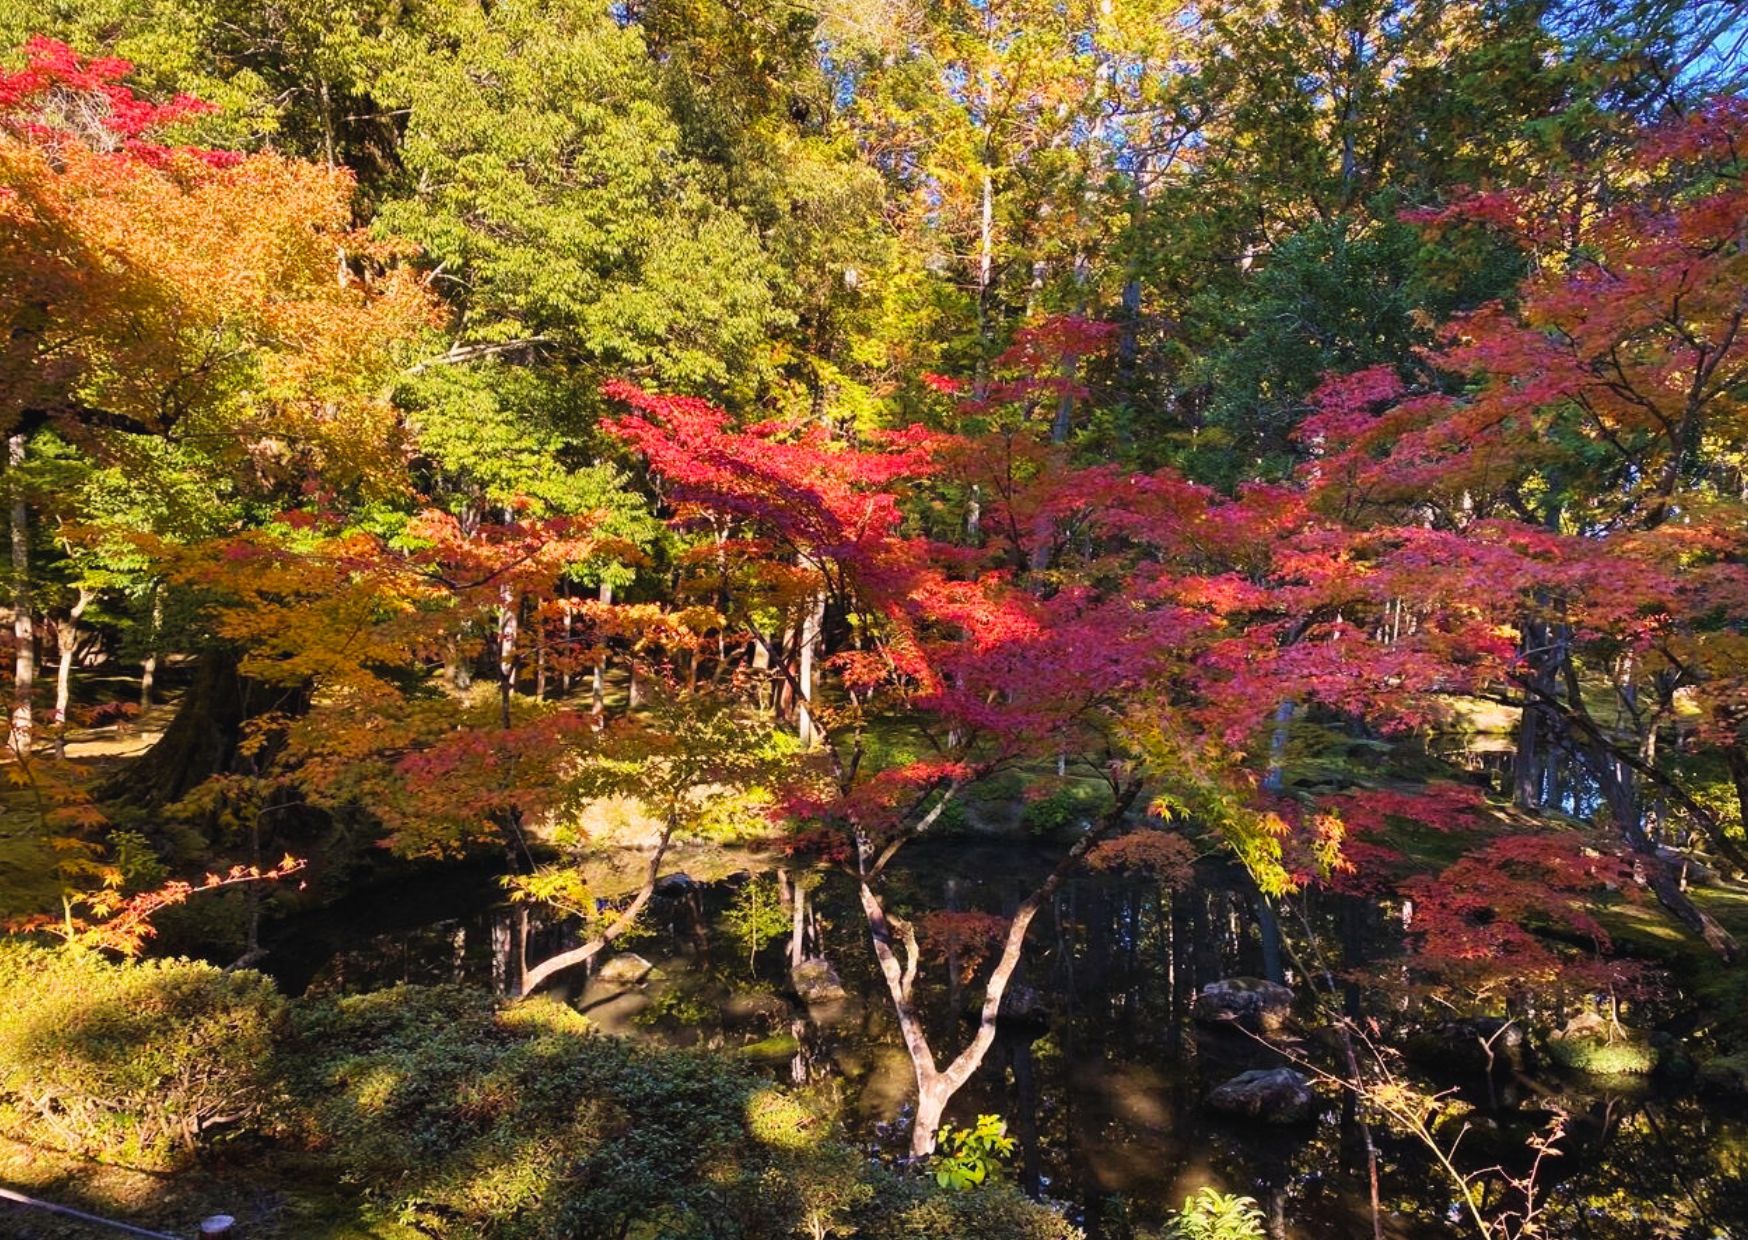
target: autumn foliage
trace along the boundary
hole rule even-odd
[[[519,967],[527,990],[594,961],[644,915],[680,842],[734,840],[849,882],[918,1083],[914,1156],[927,1156],[949,1100],[984,1062],[1033,920],[1079,867],[1183,890],[1216,871],[1253,913],[1267,969],[1281,975],[1283,934],[1302,982],[1315,948],[1312,915],[1390,915],[1393,994],[1490,1009],[1557,986],[1614,998],[1654,994],[1652,971],[1617,952],[1607,912],[1654,901],[1725,960],[1738,948],[1685,882],[1689,859],[1748,872],[1748,382],[1743,105],[1729,98],[1642,131],[1628,154],[1481,191],[1423,187],[1381,231],[1486,251],[1517,274],[1434,320],[1423,310],[1388,363],[1342,366],[1300,397],[1260,384],[1295,413],[1274,460],[1204,467],[1232,429],[1195,421],[1224,395],[1178,390],[1192,435],[1135,443],[1141,275],[1126,272],[1118,318],[1092,311],[1094,283],[1001,298],[993,174],[939,179],[939,210],[978,233],[969,334],[928,353],[887,342],[878,378],[857,385],[819,356],[741,377],[684,341],[671,357],[640,340],[657,300],[623,307],[603,251],[657,268],[667,252],[627,224],[670,190],[730,256],[787,228],[833,234],[811,199],[709,214],[693,199],[727,155],[668,157],[702,125],[612,114],[497,202],[471,201],[469,175],[510,183],[522,153],[480,150],[481,134],[421,131],[376,224],[342,161],[204,146],[205,104],[136,94],[127,64],[38,38],[0,82],[0,426],[9,440],[17,687],[11,780],[56,864],[62,904],[16,927],[131,956],[147,948],[153,915],[203,892],[287,879],[305,869],[274,834],[349,838],[402,859],[492,855],[514,899],[563,914],[585,941]],[[33,752],[30,616],[53,618],[65,669],[91,600],[125,600],[152,660],[180,639],[223,710],[188,692],[155,760],[205,763],[150,811],[251,860],[192,883],[122,874],[95,780]],[[909,907],[890,879],[907,847],[947,835],[974,794],[1000,782],[1091,792],[1072,822],[1038,836],[1039,872],[1005,911]],[[805,323],[818,342],[889,313],[915,290],[891,272],[879,306],[837,258],[829,287],[792,315],[743,290],[685,289],[697,321],[744,346],[742,318]],[[1487,712],[1513,719],[1510,787],[1452,763],[1446,743]],[[637,189],[590,215],[583,156],[642,126],[657,157],[594,172]],[[590,812],[609,802],[638,814],[633,875],[611,874]],[[928,967],[984,998],[943,1036],[920,1015]],[[1244,245],[1241,276],[1258,260],[1285,281],[1293,247]],[[1035,123],[1068,115],[1075,93],[1057,81]],[[1040,229],[1068,245],[1078,220],[1037,212]],[[618,84],[641,99],[660,92],[641,69]],[[391,236],[397,219],[419,226],[424,249]]]

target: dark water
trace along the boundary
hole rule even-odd
[[[1203,1105],[1208,1089],[1242,1070],[1281,1063],[1278,1054],[1236,1031],[1198,1027],[1190,1016],[1194,996],[1206,981],[1260,973],[1260,945],[1248,906],[1222,872],[1211,870],[1187,890],[1171,892],[1150,879],[1089,876],[1068,882],[1034,925],[1019,985],[1037,996],[1033,1019],[1007,1022],[981,1072],[954,1102],[950,1122],[998,1112],[1022,1143],[1010,1171],[1027,1189],[1064,1203],[1092,1237],[1125,1238],[1131,1225],[1151,1225],[1205,1182],[1258,1199],[1276,1237],[1370,1237],[1367,1162],[1352,1108],[1330,1090],[1315,1123],[1287,1129],[1219,1118]],[[843,979],[848,1000],[811,1011],[790,993],[781,939],[754,960],[725,931],[724,916],[740,879],[677,889],[652,905],[649,934],[623,946],[657,965],[662,975],[639,986],[574,980],[570,999],[604,1030],[744,1055],[779,1078],[842,1090],[855,1135],[876,1147],[900,1151],[912,1079],[847,879],[827,875],[812,898],[820,948]],[[1559,1108],[1570,1116],[1567,1135],[1538,1175],[1543,1237],[1748,1239],[1748,1120],[1734,1103],[1700,1096],[1667,1079],[1565,1079],[1546,1068],[1485,1080],[1433,1063],[1430,1078],[1393,1057],[1408,1016],[1381,996],[1357,992],[1350,998],[1380,1020],[1381,1043],[1395,1071],[1474,1107],[1455,1160],[1467,1171],[1495,1165],[1519,1175],[1527,1162],[1525,1141]],[[279,928],[267,966],[289,990],[362,991],[402,982],[460,981],[508,992],[523,949],[533,961],[567,942],[565,927],[536,924],[502,903],[492,876],[460,871],[404,889],[368,892]],[[890,880],[889,909],[1010,912],[1038,877],[1046,856],[1018,845],[914,849]],[[1454,1188],[1421,1144],[1375,1127],[1386,1236],[1470,1235]],[[927,957],[921,994],[938,1060],[946,1062],[968,1038],[976,988],[951,985],[949,960]],[[1383,976],[1396,967],[1385,911],[1354,905],[1310,910],[1360,969]],[[1288,1048],[1334,1068],[1332,1046],[1308,1026]],[[1498,1173],[1482,1181],[1490,1212],[1507,1198]]]

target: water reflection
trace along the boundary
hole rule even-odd
[[[1203,1104],[1212,1085],[1280,1058],[1251,1037],[1193,1023],[1192,999],[1206,982],[1261,971],[1261,947],[1248,899],[1213,866],[1190,889],[1172,893],[1149,879],[1085,876],[1065,884],[1035,926],[1015,994],[1019,996],[982,1071],[955,1101],[951,1118],[963,1122],[986,1110],[1006,1116],[1021,1145],[1012,1171],[1028,1191],[1067,1202],[1094,1240],[1123,1240],[1207,1182],[1257,1198],[1278,1237],[1370,1236],[1366,1165],[1351,1101],[1328,1095],[1314,1124],[1280,1128],[1217,1118]],[[787,938],[766,947],[752,969],[722,924],[736,882],[672,884],[652,906],[648,933],[621,945],[656,966],[642,983],[567,978],[568,997],[606,1031],[731,1052],[783,1079],[841,1087],[856,1131],[871,1144],[899,1151],[912,1079],[847,879],[828,875],[813,893],[805,948],[827,960],[844,984],[844,999],[806,1004],[791,991]],[[1638,1089],[1636,1095],[1510,1072],[1493,1081],[1461,1080],[1475,1111],[1462,1151],[1475,1167],[1523,1158],[1523,1141],[1557,1105],[1574,1116],[1564,1156],[1546,1170],[1548,1235],[1607,1239],[1737,1236],[1748,1213],[1745,1117],[1722,1101]],[[463,982],[509,993],[523,964],[575,942],[571,929],[499,904],[495,881],[400,901],[380,894],[283,929],[270,964],[289,990],[361,991],[401,982]],[[893,877],[890,904],[900,913],[940,907],[1007,914],[1036,880],[1048,857],[1012,845],[916,851]],[[1419,1145],[1377,1130],[1387,1236],[1461,1235],[1455,1196]],[[1331,899],[1314,913],[1350,962],[1388,969],[1394,933],[1384,908]],[[959,960],[930,959],[919,995],[938,1045],[958,1048],[971,1030],[977,990],[951,981]],[[1314,1029],[1288,1045],[1298,1054],[1325,1055]]]

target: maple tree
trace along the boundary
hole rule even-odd
[[[1032,919],[1075,864],[1122,825],[1143,784],[1111,728],[1123,692],[1138,685],[1193,620],[1180,606],[1141,607],[1121,590],[1074,586],[1044,592],[1015,577],[1005,541],[967,547],[907,534],[903,497],[954,459],[976,458],[964,445],[918,428],[872,436],[864,446],[833,441],[822,429],[768,423],[741,430],[708,403],[616,385],[609,391],[631,408],[612,428],[641,451],[661,479],[674,522],[713,531],[692,561],[690,589],[729,600],[725,615],[763,656],[763,668],[809,706],[819,750],[808,751],[783,811],[805,829],[796,847],[826,849],[853,873],[874,951],[916,1073],[919,1098],[910,1147],[918,1155],[931,1151],[944,1108],[986,1057]],[[906,843],[925,835],[954,798],[979,781],[1027,763],[1072,758],[1108,786],[1108,804],[1097,823],[1003,922],[974,1037],[947,1064],[939,1063],[916,1000],[921,951],[914,923],[888,910],[881,892],[883,876]],[[1068,524],[1098,511],[1108,470],[1049,479],[1080,500],[1051,507],[1016,488],[1004,492],[995,523],[1018,539],[1023,564],[1039,541],[1061,544]],[[807,665],[776,634],[808,630],[807,616],[822,603],[824,614],[854,634],[854,644],[824,661],[840,674],[842,698],[826,702],[806,683]],[[926,755],[874,768],[868,760],[867,730],[883,713],[903,709],[929,737]]]
[[[715,613],[707,607],[671,608],[560,595],[560,583],[581,565],[638,555],[588,517],[533,517],[492,524],[424,508],[371,530],[305,511],[243,536],[185,548],[171,561],[176,581],[211,596],[217,632],[244,652],[240,670],[258,683],[296,689],[302,710],[254,720],[255,744],[267,754],[252,779],[330,813],[364,812],[380,828],[382,845],[403,856],[460,856],[481,845],[497,846],[511,858],[511,897],[564,912],[582,923],[583,943],[531,964],[517,984],[526,994],[563,971],[586,965],[634,926],[651,898],[676,839],[745,831],[746,801],[770,765],[767,726],[742,712],[735,686],[681,675],[681,660],[695,669]],[[637,710],[603,716],[598,702],[526,683],[530,664],[560,672],[600,665],[609,642],[621,644],[642,688]],[[652,818],[654,834],[629,892],[612,870],[613,848],[578,821],[582,808],[604,798],[628,799]],[[486,658],[497,670],[496,685],[457,685],[451,669]],[[536,861],[535,848],[561,853],[558,861]],[[208,795],[222,780],[210,781],[187,799]]]
[[[1557,228],[1544,208],[1571,192],[1557,183],[1536,194],[1481,194],[1426,218],[1435,227],[1470,219],[1507,231],[1538,258],[1539,268],[1510,302],[1486,306],[1451,325],[1448,342],[1424,356],[1428,379],[1417,389],[1392,368],[1366,371],[1330,384],[1300,435],[1316,451],[1309,477],[1317,505],[1397,547],[1388,558],[1407,598],[1424,607],[1427,586],[1463,601],[1492,648],[1464,641],[1451,654],[1495,665],[1475,688],[1524,708],[1517,755],[1519,803],[1538,808],[1548,765],[1567,755],[1596,783],[1615,828],[1669,909],[1727,956],[1736,950],[1728,935],[1683,895],[1658,849],[1668,816],[1702,835],[1727,863],[1742,868],[1740,831],[1705,804],[1670,756],[1688,754],[1739,769],[1735,700],[1739,684],[1740,496],[1730,464],[1741,451],[1741,253],[1735,238],[1748,208],[1736,177],[1740,106],[1727,101],[1648,135],[1635,158],[1640,187],[1609,206],[1576,200]],[[1436,378],[1477,375],[1473,390],[1447,393]],[[1682,721],[1686,702],[1699,710],[1698,727]],[[1388,525],[1412,513],[1413,528]]]
[[[378,248],[351,227],[348,177],[295,161],[173,144],[164,133],[203,109],[187,97],[154,105],[123,83],[130,66],[112,58],[88,60],[50,39],[30,43],[25,68],[0,78],[0,209],[6,220],[0,275],[9,330],[0,370],[0,420],[8,437],[12,490],[12,575],[15,643],[13,748],[31,745],[34,641],[29,499],[19,478],[33,436],[50,428],[80,449],[115,458],[132,437],[206,443],[210,469],[264,489],[320,471],[330,486],[382,486],[385,456],[359,453],[359,445],[393,439],[396,421],[379,381],[429,319],[422,292],[409,282],[371,276]]]
[[[1426,1115],[1373,1047],[1362,991],[1389,997],[1389,1021],[1657,997],[1660,980],[1616,922],[1667,916],[1728,961],[1739,947],[1693,879],[1748,870],[1747,586],[1742,100],[1699,94],[1730,79],[1711,5],[1595,16],[1593,38],[1534,4],[953,4],[791,12],[667,0],[607,12],[567,0],[307,8],[177,0],[126,13],[105,1],[63,14],[0,77],[0,430],[6,438],[14,641],[9,782],[47,898],[19,926],[134,955],[149,948],[150,916],[195,894],[291,875],[307,841],[313,875],[344,883],[347,837],[402,859],[493,856],[514,906],[554,912],[565,947],[520,965],[523,994],[584,972],[638,928],[687,841],[757,841],[781,853],[793,969],[822,944],[807,892],[845,880],[918,1089],[909,1150],[926,1156],[1013,1009],[1032,925],[1080,868],[1176,895],[1219,885],[1234,942],[1323,1011],[1364,1125],[1399,1119],[1443,1158]],[[1050,822],[1029,887],[1004,911],[935,905],[898,876],[984,797]],[[159,744],[102,784],[76,759],[82,724],[132,716],[85,666],[139,663],[145,707],[160,653],[185,687]],[[1511,720],[1506,784],[1470,768],[1479,717]],[[738,916],[754,947],[778,925],[757,875]],[[53,644],[53,759],[41,744],[37,658]],[[1443,1163],[1482,1232],[1470,1174]],[[154,849],[214,875],[176,882]],[[0,31],[40,17],[0,0]],[[1342,971],[1322,939],[1340,918]]]

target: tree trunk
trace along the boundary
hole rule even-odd
[[[1120,790],[1113,805],[1098,825],[1081,837],[1045,879],[1018,906],[1005,932],[1001,951],[987,981],[976,1031],[971,1040],[944,1070],[938,1067],[912,995],[921,956],[913,928],[907,923],[889,918],[871,885],[875,875],[866,851],[859,856],[861,902],[869,928],[871,945],[888,989],[917,1082],[918,1100],[909,1148],[913,1158],[927,1157],[933,1150],[945,1107],[983,1063],[995,1038],[1003,998],[1021,959],[1025,938],[1035,916],[1091,847],[1119,824],[1140,792],[1140,782],[1131,782]],[[905,953],[902,962],[894,949],[895,939]],[[881,855],[889,861],[890,850]]]
[[[25,460],[27,440],[22,433],[15,433],[8,438],[8,468],[12,486],[10,513],[10,536],[15,664],[13,703],[10,720],[9,747],[22,758],[28,756],[34,737],[33,695],[36,664],[35,637],[32,612],[33,602],[30,576],[29,513],[22,481],[17,475]]]
[[[150,708],[153,703],[154,684],[158,661],[158,648],[163,620],[162,585],[154,582],[151,591],[150,615],[147,647],[143,661],[140,682],[140,708],[142,712]]]
[[[1744,833],[1748,835],[1748,742],[1739,737],[1735,745],[1726,750],[1726,758],[1737,800],[1740,823]],[[1720,837],[1724,837],[1724,825],[1719,823],[1715,834]]]
[[[588,963],[634,925],[653,895],[660,876],[660,870],[673,835],[675,821],[670,817],[647,867],[644,883],[632,900],[604,930],[582,945],[554,955],[525,973],[519,994],[526,996],[533,993],[559,973]]]
[[[95,596],[91,591],[80,589],[74,602],[65,616],[56,618],[54,625],[57,645],[57,666],[55,700],[53,719],[54,735],[54,753],[57,761],[66,757],[66,732],[70,699],[70,681],[78,634],[78,622]]]
[[[499,683],[501,727],[507,731],[512,727],[511,706],[518,655],[517,647],[519,622],[519,605],[507,586],[501,591],[498,625]]]
[[[240,676],[236,654],[226,651],[211,651],[200,657],[192,684],[178,704],[176,714],[157,743],[102,788],[99,799],[119,799],[154,808],[173,802],[210,776],[231,770],[245,723],[252,718],[273,709],[300,709],[308,691],[297,688],[276,691]]]
[[[1531,810],[1540,809],[1542,802],[1542,762],[1551,756],[1551,721],[1544,718],[1547,712],[1540,704],[1542,698],[1553,693],[1555,686],[1550,647],[1554,634],[1551,626],[1526,619],[1523,625],[1523,656],[1531,671],[1535,691],[1526,693],[1519,724],[1513,774],[1514,781],[1513,800],[1520,808]]]
[[[591,694],[591,704],[592,710],[597,719],[603,719],[605,707],[605,675],[607,666],[606,647],[602,642],[600,648],[602,652],[595,662],[592,675]],[[612,605],[614,596],[614,587],[610,582],[603,580],[598,587],[598,601],[604,607]]]
[[[812,749],[819,740],[819,733],[811,707],[815,696],[815,668],[823,625],[825,601],[823,594],[812,600],[802,626],[798,659],[798,681],[797,720],[798,737],[803,748]]]
[[[1618,830],[1633,854],[1638,875],[1651,889],[1665,909],[1683,925],[1696,934],[1726,963],[1735,963],[1739,954],[1738,946],[1732,935],[1709,914],[1695,904],[1683,888],[1678,876],[1658,852],[1656,845],[1644,829],[1642,806],[1634,773],[1624,762],[1607,754],[1599,754],[1593,765]]]
[[[792,921],[788,956],[791,972],[805,961],[805,934],[808,910],[808,895],[801,874],[797,873],[791,888]]]
[[[935,1075],[925,1082],[919,1077],[918,1098],[915,1110],[909,1154],[914,1159],[926,1158],[933,1153],[937,1135],[941,1126],[945,1109],[955,1091],[949,1086],[945,1076]]]
[[[1263,975],[1266,980],[1280,984],[1285,982],[1279,919],[1268,896],[1253,884],[1251,895],[1259,930]]]

